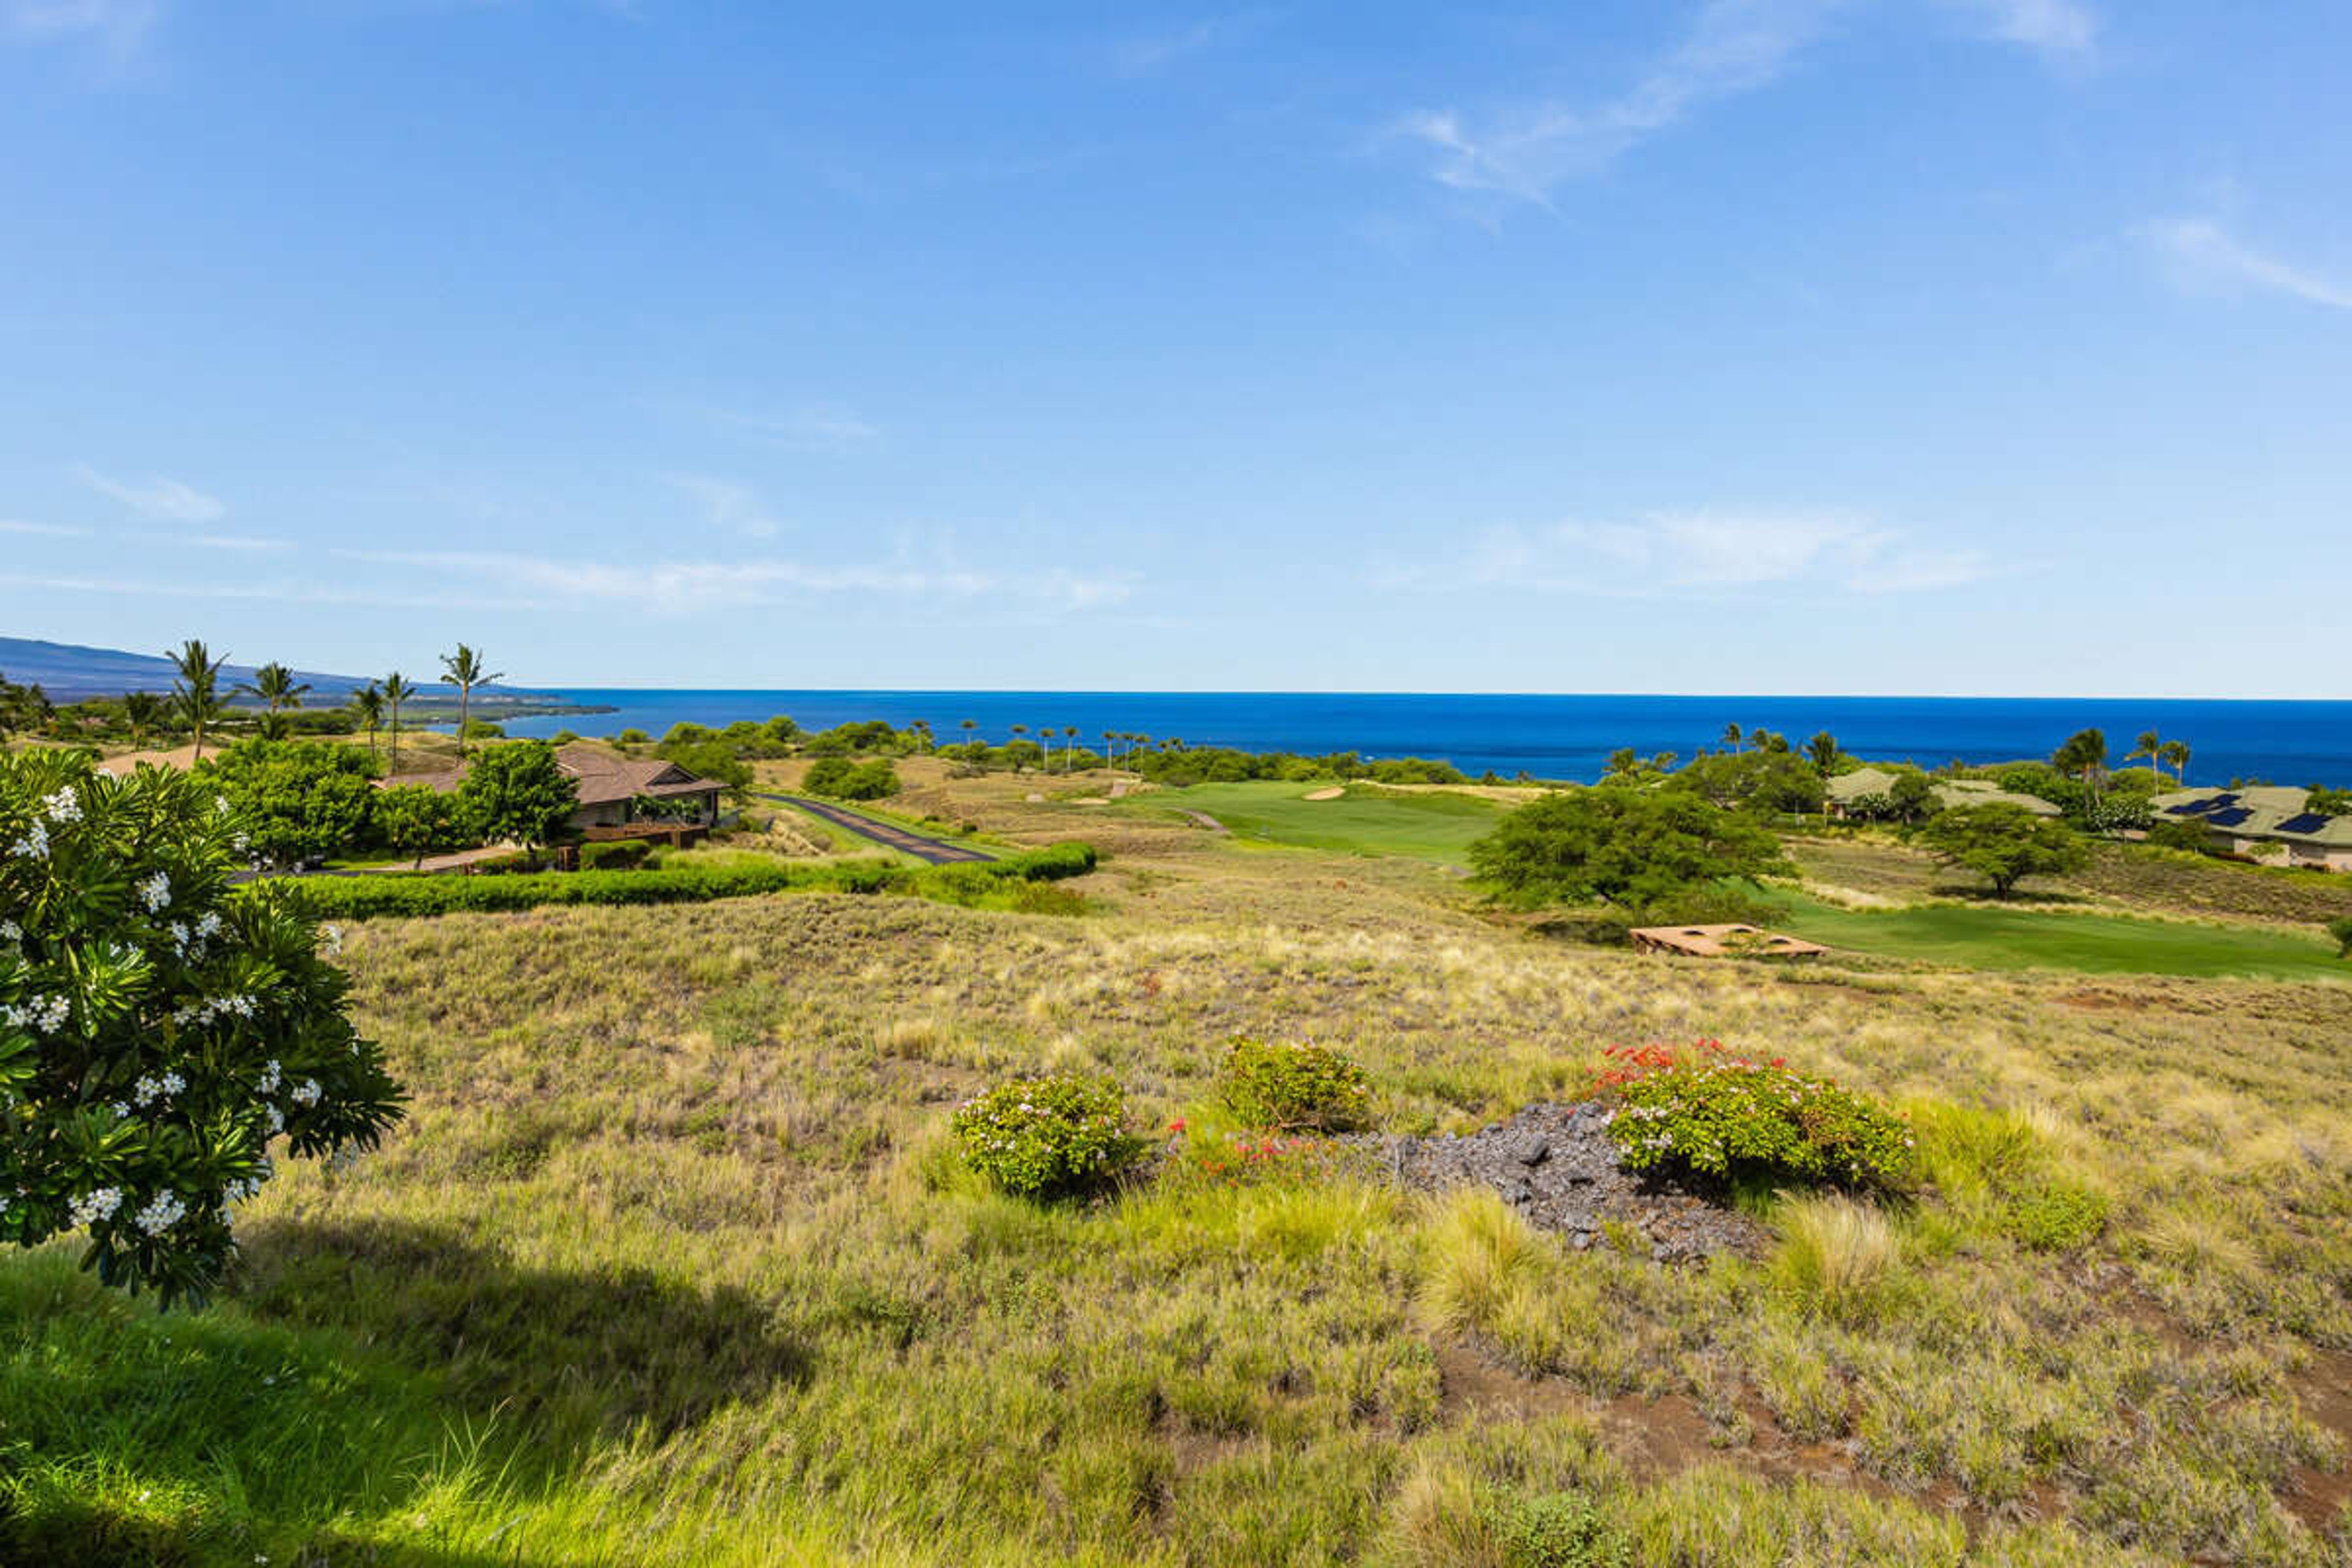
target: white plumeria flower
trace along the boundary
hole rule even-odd
[[[306,1107],[317,1105],[322,1096],[322,1089],[315,1079],[306,1080],[292,1091],[290,1098],[296,1104]]]
[[[68,784],[43,800],[45,814],[53,821],[63,825],[80,820],[82,814],[79,799],[74,786]]]
[[[76,1197],[69,1202],[68,1210],[74,1226],[82,1227],[110,1218],[121,1205],[121,1194],[119,1190],[111,1187],[102,1187],[89,1194]]]
[[[164,871],[158,870],[140,886],[139,891],[143,905],[151,913],[159,911],[171,904],[172,893],[169,877]]]
[[[13,845],[10,852],[13,857],[34,859],[45,858],[48,854],[50,846],[46,824],[37,820],[29,825],[25,837]]]
[[[185,1204],[173,1192],[167,1189],[160,1194],[133,1215],[135,1224],[149,1237],[158,1236],[177,1223],[186,1213]]]

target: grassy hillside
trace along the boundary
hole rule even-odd
[[[1589,1506],[1639,1563],[2326,1563],[2340,1560],[2352,1347],[2352,986],[2231,981],[1675,963],[1528,939],[1454,907],[1446,881],[1409,859],[1265,854],[1093,809],[1124,834],[1078,921],[834,895],[366,922],[349,933],[362,1015],[416,1096],[390,1146],[345,1172],[294,1169],[249,1214],[246,1266],[215,1310],[166,1318],[95,1290],[62,1247],[0,1263],[0,1561],[493,1564],[1512,1563],[1516,1521]],[[1763,1209],[1783,1239],[1696,1269],[1526,1232],[1498,1204],[1412,1197],[1367,1169],[1316,1164],[1236,1186],[1167,1179],[1092,1206],[1034,1207],[979,1190],[944,1145],[952,1106],[989,1080],[1048,1065],[1115,1073],[1147,1129],[1181,1115],[1209,1135],[1219,1042],[1236,1030],[1340,1045],[1371,1069],[1384,1127],[1464,1130],[1585,1083],[1604,1045],[1710,1035],[1911,1103],[1936,1184],[1825,1273],[1824,1237],[1796,1210]],[[1065,837],[1084,809],[995,798],[975,812],[1013,837]],[[2050,1194],[2106,1215],[2087,1243],[2047,1248]]]

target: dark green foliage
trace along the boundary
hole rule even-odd
[[[366,837],[377,793],[370,781],[368,756],[354,747],[330,743],[246,739],[206,760],[199,773],[238,815],[254,859],[268,866],[284,867],[341,852]]]
[[[1627,910],[1647,909],[1732,878],[1759,876],[1787,868],[1772,834],[1747,816],[1721,808],[1691,790],[1651,790],[1606,785],[1549,794],[1512,812],[1489,834],[1470,846],[1470,858],[1480,877],[1503,896],[1525,903],[1601,901]]]
[[[352,1029],[346,976],[320,953],[336,944],[281,881],[232,889],[242,820],[219,807],[212,780],[149,767],[121,782],[95,773],[88,753],[44,751],[0,759],[0,1242],[30,1246],[72,1229],[89,1233],[85,1260],[106,1284],[156,1288],[166,1303],[205,1297],[235,1248],[227,1212],[269,1179],[268,1142],[282,1131],[297,1157],[372,1146],[399,1115],[400,1093],[384,1072],[379,1049]]]
[[[1223,1103],[1247,1126],[1268,1131],[1334,1132],[1360,1130],[1369,1121],[1370,1093],[1365,1071],[1349,1057],[1329,1048],[1307,1043],[1270,1044],[1240,1036],[1231,1041],[1216,1085]]]
[[[376,792],[372,806],[373,830],[376,843],[419,862],[427,854],[457,847],[466,840],[466,828],[457,798],[419,784],[390,786]]]
[[[1123,1091],[1114,1081],[1066,1075],[1009,1080],[959,1108],[951,1122],[966,1163],[1002,1190],[1020,1196],[1044,1198],[1078,1194],[1108,1181],[1138,1157],[1146,1144],[1126,1130]]]
[[[2304,810],[2326,816],[2352,815],[2352,788],[2338,788],[2313,785],[2308,787]]]
[[[1946,863],[1982,875],[1990,882],[1997,896],[2007,897],[2019,880],[2027,876],[2062,874],[2084,866],[2089,853],[2079,837],[2063,824],[2036,816],[2021,806],[1998,802],[1945,811],[1919,829],[1919,841]]]
[[[644,865],[651,853],[651,846],[643,840],[618,840],[586,844],[580,851],[580,866],[584,870],[620,870],[634,869]]]
[[[350,919],[507,910],[565,904],[621,905],[693,902],[794,890],[913,894],[960,902],[984,901],[981,895],[1000,889],[1009,900],[1022,885],[1084,875],[1095,866],[1095,852],[1085,843],[1066,843],[1001,859],[934,868],[901,867],[879,860],[814,865],[782,861],[717,867],[677,863],[640,871],[602,869],[488,877],[389,875],[310,879],[302,883],[303,897],[319,914]]]
[[[22,684],[10,681],[0,675],[0,741],[5,741],[13,732],[37,730],[47,725],[56,711],[46,693],[38,684]]]
[[[2330,921],[2326,927],[2328,934],[2339,943],[2339,958],[2352,958],[2352,916]]]
[[[2108,749],[2104,731],[2095,727],[2078,731],[2067,739],[2052,756],[2051,764],[2060,772],[2080,780],[2086,787],[2095,792],[2105,771]]]
[[[2147,827],[2145,843],[2158,847],[2203,853],[2213,847],[2210,831],[2203,823],[2177,818],[2159,818]]]
[[[1671,777],[1672,787],[1696,793],[1718,806],[1769,814],[1801,814],[1822,810],[1825,794],[1821,772],[1811,762],[1789,751],[1784,744],[1735,752],[1701,754]]]
[[[899,782],[890,763],[878,759],[859,765],[844,756],[826,756],[812,765],[803,784],[808,794],[845,800],[870,800],[885,798],[898,792]]]
[[[457,795],[469,829],[485,842],[515,841],[528,847],[551,841],[577,806],[577,784],[560,768],[554,749],[543,741],[524,741],[490,747],[473,758]]]
[[[1623,1568],[1632,1559],[1624,1532],[1605,1516],[1590,1498],[1580,1493],[1559,1492],[1515,1499],[1507,1508],[1495,1531],[1506,1568]]]

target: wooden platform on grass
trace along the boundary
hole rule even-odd
[[[1830,950],[1819,944],[1741,923],[1635,928],[1629,932],[1634,946],[1641,951],[1694,956],[1818,957]]]

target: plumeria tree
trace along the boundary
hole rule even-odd
[[[301,1158],[368,1149],[399,1117],[402,1099],[374,1043],[358,1037],[349,1018],[348,980],[331,960],[341,938],[306,913],[297,889],[280,880],[234,888],[228,879],[246,855],[242,826],[203,777],[145,767],[121,781],[96,773],[87,753],[48,751],[0,758],[0,1244],[32,1246],[69,1231],[88,1236],[83,1262],[111,1286],[156,1289],[165,1304],[203,1301],[234,1253],[233,1210],[271,1179],[273,1149]]]

